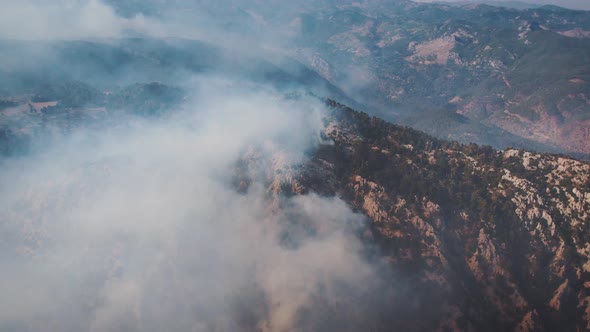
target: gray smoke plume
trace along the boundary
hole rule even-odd
[[[218,79],[205,79],[193,90],[191,101],[166,120],[148,120],[130,117],[122,119],[119,127],[81,130],[57,143],[50,150],[5,161],[0,176],[0,257],[0,331],[297,331],[325,329],[356,330],[368,327],[371,315],[364,302],[379,281],[376,269],[363,258],[361,243],[355,234],[362,226],[364,217],[352,212],[339,198],[324,198],[313,194],[285,199],[277,208],[265,181],[257,178],[246,193],[239,193],[231,183],[236,162],[252,147],[268,158],[278,158],[285,172],[295,169],[305,161],[305,151],[321,143],[317,135],[322,128],[322,106],[312,101],[286,99],[269,89],[253,88]]]

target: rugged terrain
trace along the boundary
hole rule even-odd
[[[376,330],[388,330],[392,325],[404,330],[514,330],[523,331],[584,330],[590,328],[590,214],[590,165],[564,156],[541,154],[512,149],[497,151],[490,147],[444,142],[408,128],[397,126],[355,111],[333,101],[328,101],[332,111],[326,119],[325,137],[335,143],[322,145],[300,170],[283,169],[280,163],[268,164],[269,192],[279,195],[303,195],[311,193],[341,197],[350,205],[368,217],[370,232],[364,234],[366,243],[377,243],[378,260],[384,260],[391,269],[391,284],[383,289],[387,305],[375,323]]]
[[[68,61],[59,64],[68,68],[67,74],[38,66],[26,76],[25,85],[42,79],[34,74],[44,71],[48,80],[123,76],[128,83],[147,81],[146,77],[169,84],[183,77],[183,72],[241,71],[244,76],[267,72],[261,79],[273,76],[275,80],[288,80],[287,76],[299,76],[299,83],[319,82],[320,76],[341,92],[338,99],[345,95],[365,106],[368,112],[394,122],[411,126],[443,139],[489,144],[497,148],[513,146],[544,152],[566,153],[587,159],[589,154],[590,87],[590,12],[570,10],[554,6],[546,6],[517,9],[486,5],[419,3],[403,0],[387,0],[350,2],[332,1],[303,1],[287,5],[279,1],[266,2],[263,7],[256,1],[225,0],[215,3],[175,1],[128,1],[111,3],[118,13],[127,17],[142,15],[162,20],[172,17],[189,25],[195,20],[194,31],[211,30],[216,32],[203,36],[208,43],[179,40],[157,41],[138,38],[121,43],[67,42],[59,44],[57,57]],[[16,54],[43,54],[49,53],[47,44],[31,45],[2,42],[4,59]],[[14,72],[3,70],[5,80],[16,77]],[[0,92],[15,84],[0,82]],[[89,64],[99,72],[81,72]],[[273,63],[259,58],[261,54],[267,58],[282,59]],[[223,52],[219,46],[230,47],[229,52]],[[189,23],[182,21],[186,17],[195,17]]]
[[[294,54],[355,97],[378,110],[381,116],[414,126],[435,135],[467,142],[474,141],[501,146],[513,145],[528,146],[522,141],[518,142],[502,131],[567,152],[588,153],[589,79],[590,40],[586,38],[590,27],[590,13],[553,7],[519,10],[480,5],[459,7],[401,2],[379,6],[367,4],[306,14],[294,19],[299,29],[295,39],[301,43]],[[486,136],[486,129],[494,133]]]
[[[588,145],[589,111],[590,12],[570,10],[554,6],[528,7],[519,9],[479,4],[431,4],[400,0],[359,1],[355,2],[327,1],[304,1],[286,6],[281,2],[268,2],[262,7],[255,1],[236,1],[228,0],[216,5],[202,3],[192,6],[177,0],[181,8],[196,15],[207,11],[207,24],[218,26],[245,37],[268,39],[263,45],[294,57],[319,73],[326,79],[366,106],[371,114],[418,128],[436,136],[468,143],[473,141],[498,147],[514,146],[532,148],[536,150],[585,154],[590,153]],[[151,5],[116,7],[130,15],[146,8],[156,11],[162,6],[155,2]]]

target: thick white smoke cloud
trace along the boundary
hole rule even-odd
[[[38,0],[3,0],[1,4],[0,19],[0,39],[44,41],[51,40],[87,40],[132,37],[138,36],[160,38],[166,37],[196,39],[231,46],[235,44],[247,46],[243,38],[237,38],[220,27],[223,23],[217,22],[206,10],[201,4],[190,1],[166,6],[163,12],[161,3],[155,6],[162,12],[158,15],[151,13],[144,14],[141,10],[143,4],[138,1],[135,5],[139,11],[132,12],[128,17],[118,13],[112,3],[101,0],[56,0],[52,1]],[[248,40],[251,47],[253,43],[259,43],[262,35],[259,31],[259,35]],[[145,7],[149,7],[155,3],[145,3]],[[232,18],[224,18],[223,22]],[[267,35],[265,39],[271,39]]]
[[[35,40],[62,39],[105,38],[119,37],[126,30],[143,30],[147,24],[145,17],[139,15],[129,19],[118,16],[111,7],[98,0],[60,0],[54,1],[32,0],[6,0],[1,3],[2,9],[0,13],[0,38],[11,39],[31,39]]]
[[[346,318],[362,323],[356,315],[362,308],[361,298],[377,280],[375,269],[362,258],[361,243],[353,233],[362,225],[363,217],[352,212],[341,200],[310,195],[285,199],[278,205],[263,176],[256,178],[247,193],[239,193],[232,184],[237,162],[246,152],[254,150],[261,162],[251,162],[251,174],[267,174],[268,169],[256,169],[267,162],[281,165],[283,174],[288,174],[305,160],[305,151],[320,143],[317,135],[322,128],[320,105],[309,101],[289,101],[270,91],[244,88],[216,80],[205,80],[185,109],[164,121],[132,119],[120,127],[79,133],[45,153],[6,162],[0,175],[0,272],[0,330],[27,331],[232,331],[241,330],[284,331],[313,329],[317,322],[310,318],[315,311],[338,307],[341,317],[333,313],[321,318],[346,329]]]

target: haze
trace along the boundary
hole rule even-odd
[[[567,8],[575,9],[590,10],[590,2],[585,0],[521,0],[517,1],[511,1],[516,2],[528,3],[536,5],[544,5],[546,4],[551,5],[555,5]],[[473,3],[484,2],[486,1],[469,0],[440,0],[442,1],[451,2],[475,2]],[[418,2],[440,2],[440,1],[424,0],[415,0]],[[499,0],[495,2],[510,2],[510,0]]]

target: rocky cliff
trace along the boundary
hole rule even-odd
[[[515,330],[522,331],[590,329],[590,165],[567,157],[527,152],[515,149],[498,151],[486,146],[468,145],[441,141],[411,129],[394,125],[352,110],[333,101],[328,101],[331,110],[326,120],[325,137],[330,143],[320,145],[310,161],[295,171],[281,168],[278,155],[267,168],[268,190],[277,197],[313,192],[342,198],[353,207],[367,216],[370,232],[363,235],[367,243],[377,243],[376,259],[387,264],[392,284],[383,291],[388,294],[387,307],[381,312],[378,330],[387,330],[394,324],[405,330]]]

